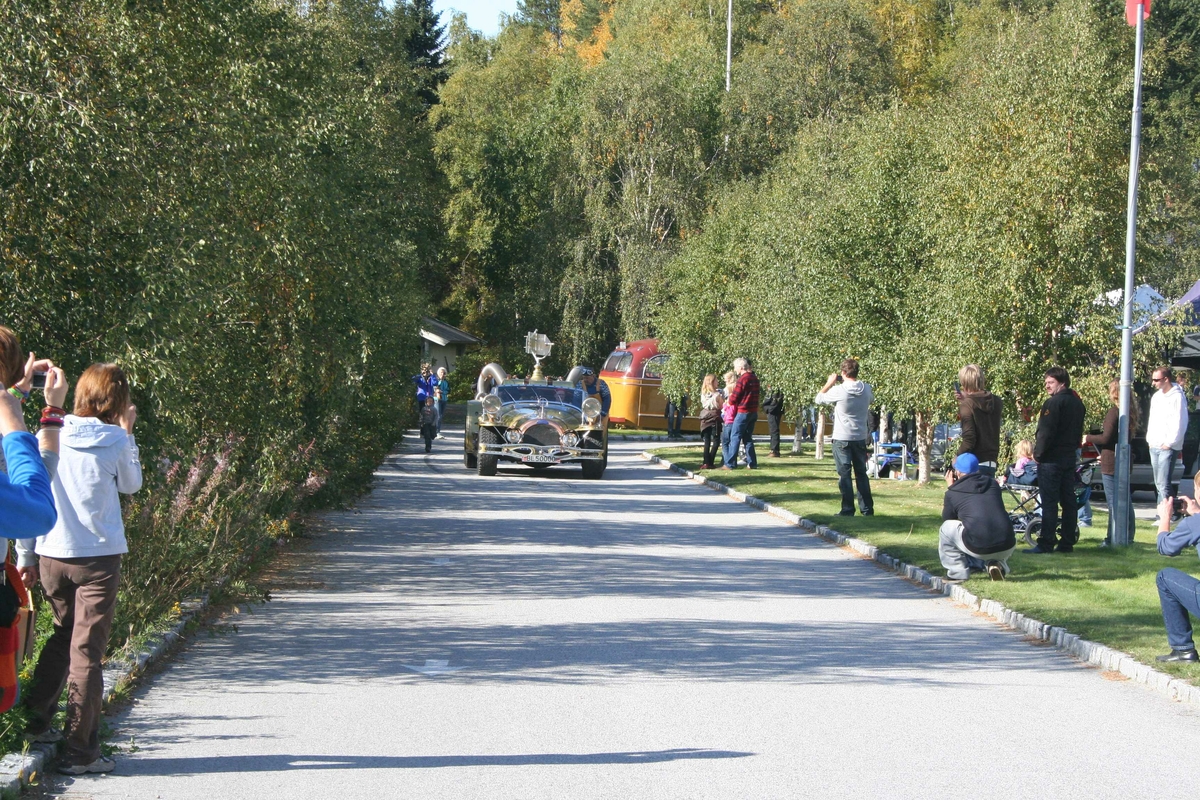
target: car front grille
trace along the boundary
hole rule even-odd
[[[560,445],[560,433],[555,427],[547,423],[540,423],[532,426],[523,434],[522,443],[546,446],[556,446]]]

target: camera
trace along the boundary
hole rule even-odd
[[[1186,498],[1180,497],[1176,497],[1173,501],[1173,514],[1179,516],[1188,516],[1189,514],[1187,502]]]
[[[961,393],[961,384],[957,381],[953,381],[953,389],[956,395]]]
[[[839,384],[843,383],[843,379],[844,380],[842,375],[838,374],[835,379],[835,383]]]
[[[32,382],[32,389],[45,389],[47,372],[34,372]]]

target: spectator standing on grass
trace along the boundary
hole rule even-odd
[[[119,495],[136,493],[142,485],[142,472],[133,431],[136,415],[125,374],[115,364],[94,364],[82,373],[75,391],[74,414],[66,415],[60,437],[60,462],[51,486],[60,517],[50,532],[35,539],[36,566],[26,552],[21,554],[22,576],[28,583],[39,578],[53,613],[53,632],[42,649],[25,703],[29,712],[28,734],[37,742],[66,741],[60,772],[73,775],[111,771],[116,764],[100,753],[99,730],[103,685],[101,667],[113,620],[122,558],[127,549]],[[67,691],[65,730],[60,733],[50,727],[64,687]]]
[[[1155,657],[1158,662],[1199,662],[1193,636],[1193,627],[1189,614],[1200,619],[1200,580],[1174,568],[1165,568],[1156,575],[1156,582],[1170,650],[1169,654]],[[1200,506],[1194,498],[1184,498],[1189,515],[1179,523],[1174,531],[1170,530],[1175,500],[1168,496],[1159,505],[1157,548],[1161,555],[1172,557],[1180,555],[1184,549],[1200,545]],[[1200,494],[1200,473],[1194,478],[1194,494]]]
[[[1048,397],[1041,408],[1034,448],[1034,457],[1038,465],[1037,482],[1042,510],[1042,525],[1036,545],[1022,552],[1043,555],[1051,552],[1070,553],[1079,537],[1075,483],[1075,471],[1078,449],[1082,440],[1085,408],[1080,398],[1070,387],[1070,377],[1063,367],[1053,366],[1044,374],[1044,384]],[[1061,538],[1057,535],[1061,507]]]
[[[768,387],[764,392],[762,402],[762,411],[767,417],[769,433],[769,457],[776,458],[780,457],[780,430],[782,417],[784,413],[784,398],[781,390],[774,387]]]
[[[841,496],[840,516],[854,515],[855,486],[857,486],[859,509],[864,516],[873,516],[873,501],[866,466],[868,448],[867,443],[870,437],[869,412],[873,397],[872,386],[858,379],[859,361],[849,357],[842,362],[839,373],[831,374],[823,388],[814,398],[817,405],[834,405],[834,425],[832,443]],[[854,479],[852,484],[851,477],[852,470]]]
[[[1174,374],[1170,366],[1161,366],[1153,371],[1152,382],[1156,390],[1152,395],[1147,423],[1146,439],[1150,455],[1158,502],[1173,494],[1173,475],[1175,462],[1181,452],[1188,423],[1188,413],[1186,395],[1174,379]]]
[[[1102,547],[1111,546],[1113,541],[1114,519],[1114,511],[1117,497],[1115,477],[1116,459],[1116,446],[1118,442],[1119,426],[1119,406],[1120,380],[1112,380],[1107,388],[1111,404],[1103,420],[1101,433],[1085,435],[1082,443],[1093,445],[1099,450],[1101,479],[1106,503],[1109,509],[1108,529]],[[1135,527],[1135,511],[1128,491],[1126,498],[1128,514],[1130,541],[1133,542]],[[1131,402],[1130,407],[1129,429],[1132,435],[1137,428],[1139,412],[1137,402]]]
[[[733,428],[733,422],[736,415],[736,407],[729,402],[729,398],[735,388],[737,380],[737,376],[732,370],[725,373],[723,377],[725,384],[722,394],[721,417],[722,424],[721,433],[722,468],[727,463],[730,457],[731,440]],[[733,453],[736,463],[737,453]]]
[[[710,373],[703,379],[701,394],[701,410],[699,418],[703,445],[703,459],[700,469],[713,469],[715,457],[719,449],[722,428],[721,409],[723,398],[715,375]]]
[[[736,382],[726,402],[734,407],[735,414],[733,418],[729,450],[726,454],[723,469],[730,470],[735,468],[739,449],[744,445],[748,469],[757,469],[757,462],[753,438],[754,427],[758,417],[760,389],[758,378],[751,369],[748,359],[738,357],[733,363]]]
[[[986,571],[993,581],[1003,580],[1009,572],[1007,561],[1015,550],[1016,541],[1012,521],[1005,505],[1001,489],[993,477],[979,471],[978,460],[974,454],[964,453],[956,457],[953,469],[946,472],[945,479],[947,486],[939,535],[939,558],[951,581],[967,580],[971,571]]]
[[[448,402],[450,390],[450,385],[448,379],[448,373],[446,367],[439,367],[436,374],[437,415],[438,415],[436,438],[441,439],[445,438],[441,433],[442,422]]]
[[[1003,405],[1002,400],[986,390],[986,379],[983,369],[975,364],[968,364],[961,368],[958,374],[959,388],[956,392],[959,418],[962,430],[958,454],[972,453],[979,461],[979,472],[994,478],[997,473]]]

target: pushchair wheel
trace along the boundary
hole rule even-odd
[[[1042,524],[1041,519],[1032,519],[1026,524],[1023,534],[1023,540],[1027,546],[1031,547],[1036,546]]]

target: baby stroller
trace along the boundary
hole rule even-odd
[[[1006,487],[1015,504],[1010,514],[1016,537],[1030,547],[1035,546],[1041,530],[1042,517],[1040,495],[1037,485],[1023,485],[1007,483]],[[1088,445],[1081,452],[1081,459],[1076,467],[1074,487],[1077,507],[1082,507],[1090,498],[1092,481],[1098,460],[1098,452],[1094,446]]]

